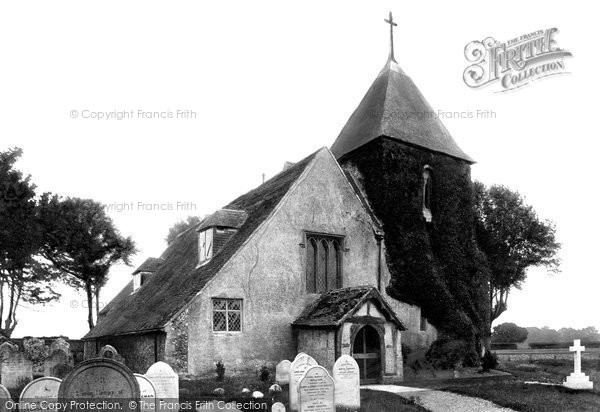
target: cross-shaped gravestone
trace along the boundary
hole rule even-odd
[[[576,339],[573,346],[569,347],[570,352],[575,352],[574,361],[574,372],[577,374],[581,373],[581,354],[584,350],[585,352],[585,347],[580,345],[580,339]]]
[[[395,61],[394,54],[393,33],[393,27],[398,25],[393,20],[392,13],[390,10],[389,15],[389,19],[384,19],[384,21],[390,25],[390,59]]]
[[[569,347],[570,352],[575,352],[574,363],[574,372],[570,374],[567,378],[565,382],[563,382],[563,386],[573,389],[593,389],[593,382],[590,381],[588,376],[581,372],[581,353],[585,351],[585,347],[580,345],[580,339],[576,339],[573,346]]]

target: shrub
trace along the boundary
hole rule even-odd
[[[426,354],[427,361],[436,369],[453,369],[463,364],[468,353],[466,341],[460,340],[454,340],[447,338],[439,338],[433,342]]]
[[[486,351],[485,354],[482,359],[481,364],[483,371],[486,372],[491,371],[489,370],[494,369],[497,367],[498,363],[497,355],[490,352],[491,351]]]
[[[495,343],[517,343],[524,342],[527,338],[528,334],[528,330],[526,328],[520,327],[514,323],[504,323],[497,326],[495,326],[492,335],[492,341]]]
[[[260,369],[259,374],[260,379],[262,382],[266,382],[269,381],[271,373],[267,365],[263,365]]]
[[[426,351],[423,349],[417,349],[419,350],[412,351],[407,357],[405,361],[408,367],[416,374],[418,374],[420,370],[424,368],[428,365],[426,357]]]
[[[411,347],[404,343],[401,343],[401,350],[402,356],[404,363],[406,363],[408,358],[412,351],[413,351]]]
[[[225,372],[225,367],[222,361],[221,360],[216,363],[216,369],[215,369],[217,376],[217,381],[222,381],[224,380]]]

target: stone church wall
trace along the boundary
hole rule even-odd
[[[112,345],[124,359],[124,363],[135,373],[145,373],[150,366],[155,362],[164,359],[165,338],[166,334],[161,332],[135,335],[127,335],[102,338],[85,342],[84,353],[85,359],[97,357],[99,350],[106,345]]]
[[[227,264],[217,276],[211,280],[189,306],[188,372],[195,375],[213,371],[215,362],[222,360],[225,365],[227,374],[253,372],[264,364],[273,366],[283,359],[294,359],[297,349],[291,325],[303,310],[320,295],[306,293],[306,250],[303,246],[306,231],[344,236],[342,286],[377,285],[378,249],[371,220],[334,159],[327,150],[321,150],[307,170],[274,213]],[[243,332],[212,332],[212,298],[243,299]]]
[[[306,353],[312,356],[318,363],[320,365],[331,371],[332,371],[336,358],[336,350],[335,346],[336,342],[336,332],[333,330],[316,330],[309,329],[298,331],[297,338],[297,351]]]

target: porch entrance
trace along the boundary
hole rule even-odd
[[[354,340],[352,357],[359,363],[361,383],[375,383],[381,378],[382,372],[381,342],[378,332],[371,325],[366,325],[359,330]]]

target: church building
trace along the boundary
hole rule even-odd
[[[263,365],[273,366],[284,359],[292,360],[299,351],[309,354],[330,371],[337,357],[347,353],[358,361],[363,383],[403,378],[402,344],[414,347],[427,347],[437,336],[436,328],[422,315],[420,307],[387,294],[392,280],[388,234],[398,230],[385,206],[390,199],[377,197],[380,192],[409,192],[417,210],[411,218],[424,227],[436,222],[436,203],[432,200],[437,178],[437,158],[451,163],[460,179],[469,179],[471,160],[456,143],[436,116],[418,115],[434,113],[411,79],[402,70],[394,58],[392,42],[389,58],[331,148],[323,147],[295,164],[286,164],[285,169],[250,192],[243,194],[176,238],[158,258],[149,258],[133,272],[131,282],[102,310],[96,326],[85,336],[85,358],[94,357],[106,343],[115,347],[133,371],[143,373],[154,361],[166,361],[180,373],[195,375],[213,374],[216,362],[222,361],[228,373],[253,373]],[[408,184],[386,177],[386,166],[395,161],[394,152],[412,160],[398,166],[419,184]],[[365,169],[376,162],[381,170]],[[375,173],[381,174],[378,183],[371,177]],[[390,181],[399,185],[390,190]]]

